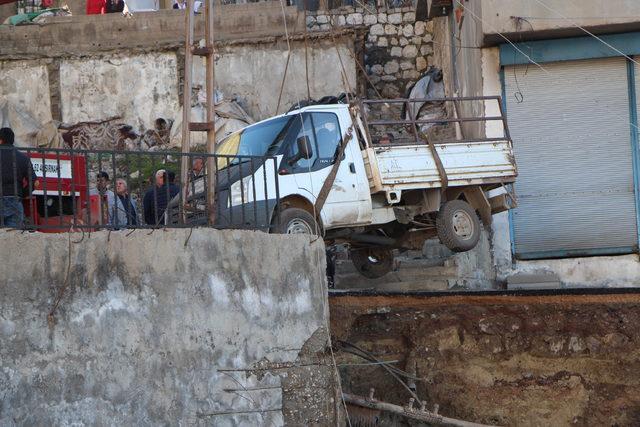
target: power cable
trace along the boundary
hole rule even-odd
[[[517,51],[520,53],[531,62],[547,74],[550,73],[543,67],[515,45],[512,41],[503,34],[495,29],[495,28],[487,24],[476,14],[469,8],[467,8],[458,0],[454,0],[458,5],[462,7],[465,11],[470,13],[472,16],[497,34],[508,43]]]
[[[611,49],[635,64],[640,66],[640,63],[631,57],[627,55],[612,45],[596,35],[589,31],[587,29],[580,25],[570,18],[567,17],[560,12],[552,8],[545,3],[541,0],[533,0],[551,12],[556,14],[579,29],[600,42]],[[569,0],[569,4],[571,1]]]
[[[327,335],[327,340],[330,351],[333,369],[340,395],[342,406],[344,409],[348,426],[352,427],[352,423],[348,411],[341,383],[340,375],[334,353],[330,331],[330,326],[328,316],[328,311],[326,305],[328,299],[325,294],[322,299],[322,310],[325,321],[325,327]],[[284,0],[280,0],[281,8],[285,29],[285,33],[289,54],[288,52],[287,66],[288,66],[290,54],[291,54],[290,39],[286,22],[286,15],[284,7]],[[301,129],[304,133],[304,119],[302,115],[301,103],[298,96],[298,116],[301,121]],[[317,256],[316,263],[319,269],[318,273],[320,277],[325,277],[326,273],[320,268],[321,262],[319,251],[316,251]],[[313,204],[313,213],[316,224],[316,233],[320,236],[319,228],[318,213],[315,208],[315,201]],[[280,100],[286,79],[286,67],[285,69],[278,104],[279,109]],[[336,50],[338,54],[342,68],[343,74],[345,72],[339,52],[336,45]],[[311,169],[311,162],[308,162],[307,171],[310,177]],[[313,195],[313,180],[310,178],[311,186],[311,191]],[[312,244],[318,239],[310,240],[309,243]],[[307,71],[307,88],[309,84]],[[315,132],[312,128],[312,130],[315,140]],[[305,30],[306,28],[306,18],[305,20]]]

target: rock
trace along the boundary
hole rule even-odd
[[[377,18],[378,23],[384,24],[388,23],[387,14],[385,13],[378,13]]]
[[[380,24],[375,24],[370,27],[369,33],[376,36],[383,35],[385,34],[385,30],[383,26]]]
[[[585,344],[582,338],[574,336],[573,336],[569,338],[568,349],[573,352],[578,353],[582,352],[585,348]]]
[[[411,42],[416,45],[418,46],[422,44],[422,38],[417,36],[415,36],[411,38]]]
[[[400,69],[405,70],[413,69],[414,67],[413,63],[406,61],[404,61],[400,63]]]
[[[601,348],[601,344],[600,342],[597,338],[593,336],[589,336],[586,340],[586,345],[589,350],[590,353],[595,354],[599,352]]]
[[[393,74],[399,71],[399,65],[397,61],[393,60],[388,62],[384,65],[384,73],[387,74]]]
[[[381,77],[382,82],[383,81],[390,82],[398,80],[395,77],[391,75],[385,75]]]
[[[420,47],[420,54],[424,56],[428,55],[433,53],[433,48],[431,44],[425,44]]]
[[[353,13],[346,16],[346,23],[350,25],[362,25],[363,23],[363,17],[361,13]]]
[[[397,29],[394,25],[388,24],[387,23],[384,27],[384,33],[388,35],[395,35],[398,33]]]
[[[389,43],[388,44],[388,39],[384,37],[379,37],[377,42],[377,46],[380,47],[388,47]]]
[[[346,24],[346,20],[345,16],[341,15],[337,15],[337,21],[336,19],[337,26],[343,26]]]
[[[331,28],[330,24],[326,23],[328,24],[321,24],[319,28],[321,29],[319,30],[325,30],[327,31],[331,29]]]
[[[390,38],[390,45],[395,46],[399,45],[398,44],[398,39],[394,37],[392,38]]]
[[[381,77],[377,75],[371,75],[369,76],[369,80],[372,84],[376,84],[381,81]]]
[[[382,65],[378,64],[375,64],[371,66],[371,73],[375,75],[382,75],[384,71],[384,67]]]
[[[320,24],[324,24],[329,23],[329,17],[326,15],[318,15],[316,19],[317,23]]]
[[[416,58],[416,70],[420,72],[426,69],[428,65],[426,60],[424,57],[420,56]]]
[[[367,38],[367,42],[372,43],[376,43],[377,41],[377,36],[370,33]]]
[[[412,24],[406,24],[402,29],[402,33],[405,37],[409,37],[413,36],[414,32],[414,28]]]
[[[384,97],[389,98],[396,98],[400,96],[400,93],[398,89],[395,85],[391,84],[386,84],[382,89],[381,93]],[[395,77],[391,76],[383,76],[382,80],[390,81],[395,81]],[[385,77],[390,79],[386,80]]]
[[[420,76],[420,74],[415,70],[407,70],[403,72],[402,77],[404,79],[415,80],[419,78]]]
[[[415,12],[408,12],[403,14],[403,21],[409,23],[415,22],[416,18]]]
[[[377,23],[378,21],[376,15],[370,14],[366,14],[368,15],[364,15],[363,20],[364,24],[367,25],[372,25]]]
[[[426,22],[425,31],[428,33],[433,33],[434,28],[434,24],[433,20],[430,20]]]
[[[399,57],[403,56],[403,49],[400,47],[399,47],[395,46],[397,47],[392,47],[391,52],[391,56],[394,57]]]
[[[391,24],[401,24],[402,22],[402,14],[400,13],[393,13],[388,15],[388,22]]]
[[[313,26],[316,22],[316,18],[313,16],[307,16],[306,19],[306,23],[307,27]]]
[[[429,43],[433,41],[433,36],[430,34],[425,34],[422,38],[423,42],[425,43]]]
[[[402,50],[402,56],[406,58],[415,58],[418,54],[418,49],[416,46],[412,45],[406,45]]]
[[[404,47],[405,46],[409,44],[407,43],[409,43],[407,39],[403,37],[402,36],[399,40],[400,46]]]
[[[414,27],[414,34],[418,36],[420,36],[424,34],[426,29],[426,23],[423,21],[416,21]]]
[[[602,340],[605,346],[616,348],[624,345],[628,342],[628,338],[626,336],[616,332],[617,333],[611,333],[604,336],[603,340]]]
[[[459,335],[457,327],[452,326],[445,329],[438,331],[434,337],[437,342],[438,351],[442,352],[448,350],[452,350],[457,348],[461,346],[460,335]]]

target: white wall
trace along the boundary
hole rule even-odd
[[[150,54],[111,56],[101,58],[68,60],[62,61],[60,68],[60,83],[63,121],[70,123],[104,119],[115,116],[122,116],[125,121],[138,129],[153,127],[154,120],[159,117],[174,118],[179,112],[178,95],[177,61],[175,53],[148,53]]]
[[[4,61],[0,63],[0,97],[5,99],[24,110],[43,123],[50,121],[52,117],[51,110],[48,75],[46,66],[36,61]]]

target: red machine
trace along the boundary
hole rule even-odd
[[[29,155],[37,178],[33,185],[32,197],[24,200],[25,217],[38,231],[47,232],[67,232],[73,224],[85,224],[88,216],[87,211],[96,209],[94,218],[98,218],[99,206],[99,196],[89,196],[88,189],[86,165],[86,159],[84,155],[76,155],[30,152]],[[90,198],[96,198],[94,203],[89,202]]]

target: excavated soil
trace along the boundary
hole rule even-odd
[[[429,405],[440,404],[440,414],[469,421],[509,426],[640,426],[640,294],[617,295],[428,297],[424,296],[334,296],[330,298],[332,335],[336,346],[343,340],[371,352],[379,359],[398,362],[394,365],[424,379],[416,382],[416,394]],[[410,394],[379,365],[363,365],[363,359],[341,350],[336,355],[344,391],[365,396],[375,387],[375,398],[406,406]]]

